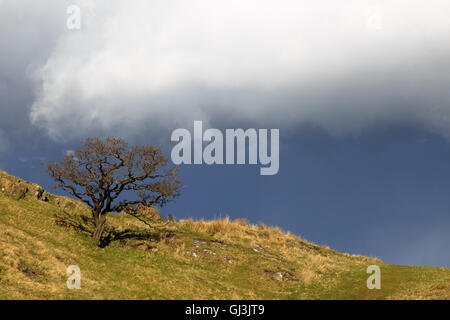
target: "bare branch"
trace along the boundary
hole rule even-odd
[[[115,212],[120,212],[133,205],[156,206],[163,206],[180,195],[181,183],[177,175],[179,168],[166,169],[168,158],[164,157],[160,148],[152,146],[131,146],[123,140],[114,138],[108,138],[104,140],[97,138],[95,139],[86,139],[82,147],[73,154],[66,155],[58,162],[53,161],[46,165],[47,171],[56,182],[54,187],[61,188],[74,197],[80,200],[91,208],[96,230],[95,234],[98,239],[92,239],[98,242],[104,227],[106,213]]]

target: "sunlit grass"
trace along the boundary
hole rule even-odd
[[[89,230],[83,231],[58,223],[58,217],[64,217],[64,212],[76,220],[89,216],[89,211],[81,204],[68,198],[51,196],[48,203],[36,200],[31,192],[23,200],[13,200],[0,193],[0,298],[5,299],[318,299],[450,299],[450,268],[412,267],[389,265],[376,258],[352,255],[335,251],[327,247],[318,246],[279,228],[267,226],[262,223],[254,226],[244,219],[231,220],[227,217],[211,221],[187,219],[178,221],[155,221],[155,228],[150,228],[141,222],[124,214],[108,216],[108,229],[116,235],[103,249],[90,246]],[[366,267],[373,264],[380,265],[382,272],[382,290],[369,290],[366,286],[367,276]],[[82,281],[81,290],[69,290],[66,286],[66,268],[73,263],[81,268]],[[0,172],[1,177],[10,177]]]

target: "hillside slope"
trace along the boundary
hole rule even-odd
[[[249,225],[245,220],[231,221],[227,219],[211,221],[154,221],[154,229],[131,217],[121,214],[109,216],[104,248],[95,248],[90,245],[89,228],[85,222],[90,213],[82,204],[68,198],[47,194],[36,185],[19,180],[0,171],[0,299],[319,299],[450,299],[450,269],[443,268],[399,266],[387,264],[378,259],[351,255],[315,245],[289,233],[285,233],[277,228]],[[81,270],[81,290],[69,290],[66,286],[66,268],[70,265],[78,265]],[[374,264],[381,267],[381,290],[368,290],[366,284],[367,277],[366,267]]]

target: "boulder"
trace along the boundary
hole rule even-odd
[[[49,200],[48,194],[42,187],[38,186],[37,185],[35,195],[36,199],[41,201],[48,202]]]
[[[19,180],[13,181],[3,178],[0,181],[1,190],[6,196],[15,200],[19,200],[24,198],[26,195],[28,191],[28,187],[27,186],[23,181]]]
[[[281,281],[291,281],[296,282],[298,281],[292,273],[285,270],[274,271],[268,270],[264,270],[265,274],[270,277],[274,280]]]

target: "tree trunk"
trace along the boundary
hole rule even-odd
[[[106,219],[106,215],[99,214],[97,215],[94,214],[95,231],[93,233],[91,242],[93,246],[97,246],[97,248],[100,244],[101,239],[105,226]]]

